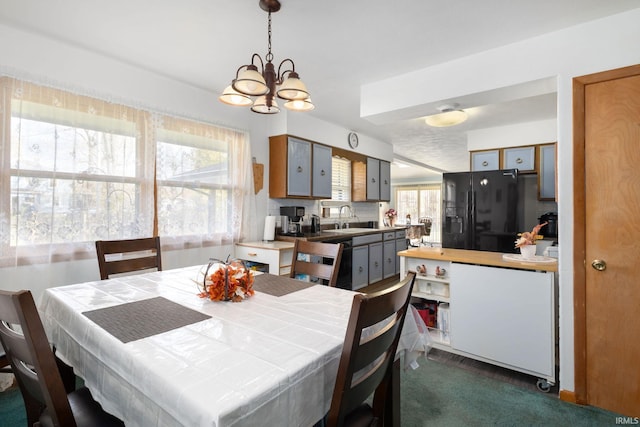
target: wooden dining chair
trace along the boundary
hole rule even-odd
[[[354,426],[391,426],[395,417],[399,422],[399,412],[394,415],[393,410],[399,408],[399,368],[394,377],[393,373],[397,347],[408,308],[416,273],[410,272],[404,279],[387,288],[371,294],[358,294],[354,296],[332,399],[327,421],[328,427]],[[373,406],[369,405],[366,401],[373,394]]]
[[[26,408],[28,425],[47,426],[93,427],[124,426],[123,422],[103,410],[99,404],[95,401],[86,387],[82,387],[67,394],[58,366],[57,362],[46,335],[31,293],[24,290],[16,292],[0,291],[0,338],[21,391]]]
[[[326,280],[328,285],[332,287],[336,285],[342,255],[343,247],[343,243],[332,243],[314,242],[297,239],[294,244],[292,265],[290,277],[294,278],[299,274],[315,277]],[[325,262],[331,262],[331,264],[325,264]],[[308,255],[302,257],[299,255]]]
[[[112,275],[116,274],[134,272],[152,269],[162,270],[160,238],[156,237],[123,240],[95,241],[101,281],[107,279]]]

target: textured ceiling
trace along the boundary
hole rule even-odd
[[[474,113],[464,125],[446,129],[427,128],[419,119],[377,125],[360,117],[360,86],[377,81],[613,14],[640,7],[640,0],[547,0],[525,1],[499,0],[456,0],[445,2],[430,0],[324,0],[281,0],[282,10],[273,15],[273,55],[276,63],[288,57],[295,60],[297,70],[309,88],[317,108],[309,114],[392,144],[398,155],[438,169],[455,171],[467,168],[466,131],[519,122],[555,117],[555,95],[550,95],[503,104],[487,103],[472,109]],[[85,48],[210,91],[213,103],[223,88],[229,84],[237,67],[248,62],[253,52],[266,53],[266,13],[259,8],[257,0],[54,0],[0,0],[0,23]]]

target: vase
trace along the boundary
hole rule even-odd
[[[534,244],[532,245],[525,245],[520,247],[520,252],[523,258],[526,259],[532,259],[535,257],[536,251],[536,245]]]

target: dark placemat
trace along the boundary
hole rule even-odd
[[[266,274],[259,274],[254,277],[254,282],[253,286],[254,290],[274,296],[279,297],[294,292],[314,286],[314,283],[297,280],[289,277]]]
[[[210,318],[210,316],[183,306],[161,297],[148,299],[90,311],[83,312],[84,315],[124,343],[133,341],[165,332]]]

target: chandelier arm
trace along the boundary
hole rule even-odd
[[[285,75],[288,73],[295,73],[295,64],[293,60],[289,58],[286,58],[279,64],[277,76],[277,85],[282,84],[282,83],[285,79]],[[288,69],[281,72],[281,69],[286,62],[290,62],[292,67],[290,70]]]

